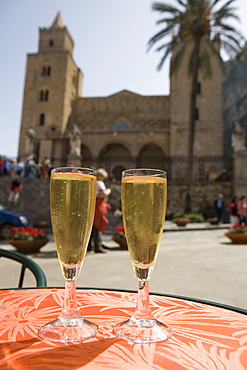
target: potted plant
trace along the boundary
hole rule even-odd
[[[178,226],[186,226],[189,222],[190,221],[188,217],[182,216],[180,217],[175,217],[174,221],[177,225]]]
[[[215,217],[213,217],[206,220],[212,225],[218,225],[218,219]]]
[[[247,226],[245,225],[232,225],[234,226],[230,227],[225,235],[226,236],[235,244],[247,244]]]
[[[112,236],[112,240],[113,240],[118,244],[120,245],[121,249],[128,249],[127,244],[124,228],[123,226],[117,226],[113,235]]]
[[[38,252],[49,240],[46,234],[43,230],[35,228],[27,227],[12,227],[8,242],[16,248],[18,252],[25,254],[26,253],[31,253]]]

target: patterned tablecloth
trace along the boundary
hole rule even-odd
[[[133,344],[115,337],[113,333],[113,326],[118,322],[122,321],[130,316],[134,309],[136,301],[136,293],[100,290],[77,290],[78,303],[82,316],[98,324],[99,330],[97,336],[77,344],[60,344],[48,342],[40,339],[37,335],[39,328],[59,315],[63,301],[64,289],[44,289],[0,290],[0,369],[66,370],[85,369],[121,369],[146,370],[155,369],[180,370],[184,369],[193,370],[247,370],[247,315],[230,310],[188,300],[164,296],[150,295],[151,308],[156,318],[172,327],[173,333],[171,338],[163,342],[148,344]]]

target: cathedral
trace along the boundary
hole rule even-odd
[[[73,59],[74,42],[59,12],[52,24],[49,28],[40,28],[38,52],[27,55],[27,62],[18,158],[24,160],[32,155],[37,163],[41,163],[46,157],[50,158],[53,167],[64,166],[69,164],[86,167],[103,167],[117,180],[122,170],[127,168],[144,167],[165,169],[171,182],[176,183],[184,183],[187,159],[189,119],[190,81],[187,72],[188,51],[183,64],[178,71],[170,76],[170,96],[144,96],[128,90],[123,90],[104,97],[82,97],[83,74]],[[212,55],[213,78],[205,80],[201,74],[197,92],[196,131],[194,147],[194,182],[215,181],[221,174],[223,170],[223,133],[222,110],[222,73],[216,57]]]

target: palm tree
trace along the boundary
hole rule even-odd
[[[165,26],[148,41],[149,49],[154,45],[170,36],[167,42],[162,43],[158,46],[157,51],[163,51],[163,55],[157,69],[160,70],[168,56],[173,52],[173,57],[171,61],[171,73],[176,72],[180,66],[187,47],[192,44],[192,51],[189,57],[188,70],[188,74],[191,79],[190,106],[188,145],[188,150],[187,154],[188,158],[186,175],[187,191],[185,203],[185,212],[191,212],[191,188],[193,180],[193,169],[194,143],[196,124],[196,104],[198,80],[198,73],[200,68],[204,78],[211,78],[212,72],[210,61],[210,56],[215,53],[224,71],[224,62],[220,53],[221,46],[232,59],[237,57],[240,60],[243,49],[242,47],[244,38],[234,27],[229,24],[229,19],[240,20],[235,13],[236,9],[232,5],[236,0],[173,0],[177,2],[177,6],[170,5],[169,3],[153,3],[152,8],[156,11],[160,12],[162,17],[156,24]],[[225,3],[219,6],[222,1]]]

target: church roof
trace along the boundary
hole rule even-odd
[[[118,92],[111,95],[110,94],[110,98],[112,96],[118,95],[129,96],[141,96],[141,95],[125,89],[126,90],[122,90]]]
[[[57,15],[51,27],[52,28],[64,28],[65,26],[62,16],[60,12],[60,10],[57,14]]]

